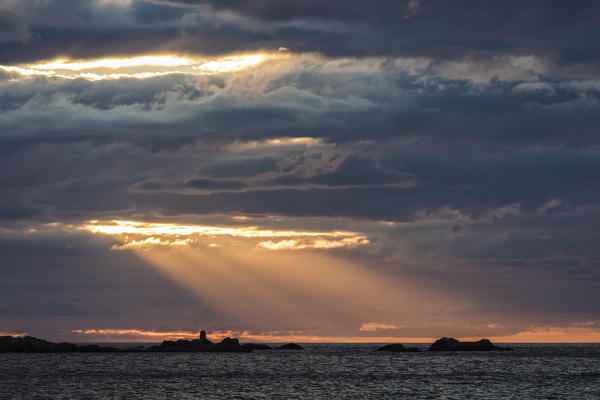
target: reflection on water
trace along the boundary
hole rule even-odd
[[[559,398],[593,399],[600,398],[600,345],[513,345],[515,352],[481,353],[440,353],[396,354],[373,352],[376,345],[321,345],[306,345],[307,351],[289,352],[271,351],[235,354],[215,353],[157,354],[137,353],[111,354],[0,354],[0,398],[5,399],[54,399],[58,398],[97,399],[153,399],[304,398],[374,398],[531,398],[536,399]]]

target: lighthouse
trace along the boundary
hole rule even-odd
[[[212,343],[211,341],[207,339],[206,331],[202,328],[202,329],[199,334],[198,339],[194,340],[198,345],[203,346],[212,345]]]
[[[207,340],[206,333],[204,329],[203,328],[200,332],[199,337],[199,341],[202,342],[206,342]]]

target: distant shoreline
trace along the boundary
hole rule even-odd
[[[237,338],[225,338],[216,344],[209,340],[203,330],[198,339],[170,341],[166,340],[159,344],[152,342],[115,342],[55,343],[29,336],[20,337],[8,336],[0,336],[0,353],[80,353],[155,352],[246,352],[270,350],[305,350],[302,346],[296,343],[289,343],[274,347],[264,343],[240,343]],[[433,352],[444,351],[512,351],[512,348],[497,346],[487,339],[481,339],[477,341],[466,341],[462,342],[453,338],[444,337],[437,340],[425,350],[421,347],[427,346],[427,343],[413,344],[407,347],[400,343],[385,344],[381,343],[357,343],[353,345],[368,345],[379,346],[375,351],[392,352],[419,353],[425,351]],[[325,345],[352,345],[348,343],[310,343],[314,346]]]

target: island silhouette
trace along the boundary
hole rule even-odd
[[[272,347],[266,344],[252,343],[240,344],[237,338],[226,337],[216,344],[208,339],[204,330],[202,330],[197,339],[189,340],[182,339],[174,341],[166,340],[159,345],[146,348],[142,346],[138,346],[126,349],[119,349],[115,347],[92,344],[80,345],[69,343],[55,343],[34,337],[30,336],[17,337],[13,336],[0,336],[0,353],[88,353],[111,352],[251,352],[254,350],[304,350],[300,345],[293,343],[284,344],[278,347]]]
[[[468,341],[462,342],[453,338],[444,337],[437,340],[429,347],[428,351],[512,351],[513,349],[509,347],[502,347],[494,345],[488,339],[484,339],[474,342],[470,342]],[[416,347],[406,347],[400,343],[396,343],[383,346],[377,349],[377,351],[398,352],[421,352],[422,350]]]
[[[174,341],[166,340],[159,345],[148,347],[138,346],[126,349],[120,349],[115,347],[92,344],[79,345],[71,343],[55,343],[30,336],[17,337],[13,336],[0,336],[0,353],[89,353],[112,352],[251,352],[255,350],[303,350],[303,347],[295,343],[289,343],[276,347],[272,347],[266,344],[256,343],[249,343],[241,344],[237,338],[226,337],[219,342],[214,343],[207,338],[206,333],[203,329],[197,339],[188,340],[182,339]],[[513,348],[495,346],[487,338],[474,342],[462,342],[453,338],[444,337],[437,340],[429,347],[428,351],[509,351]],[[407,352],[412,353],[421,352],[421,348],[413,347],[407,347],[399,343],[395,343],[382,346],[376,351],[395,352]]]

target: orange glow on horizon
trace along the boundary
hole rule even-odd
[[[20,337],[27,336],[29,335],[27,332],[19,333],[8,332],[0,331],[0,338],[1,336],[5,336]]]
[[[213,341],[219,341],[227,337],[231,337],[238,338],[242,343],[250,341],[269,343],[284,343],[289,342],[312,343],[381,343],[393,341],[399,341],[417,343],[425,343],[433,341],[433,338],[373,337],[354,337],[332,336],[322,337],[313,335],[305,334],[301,332],[295,333],[281,334],[277,332],[271,333],[253,333],[246,331],[219,330],[206,333],[208,338]],[[102,341],[107,341],[119,342],[119,339],[137,337],[141,342],[145,339],[172,340],[185,339],[189,340],[198,338],[199,331],[171,331],[167,332],[159,331],[149,331],[133,329],[89,329],[85,330],[73,330],[70,332],[90,336],[101,336]]]
[[[162,340],[192,339],[198,336],[198,332],[186,331],[171,331],[167,332],[159,331],[151,331],[135,329],[91,329],[81,330],[73,330],[70,332],[85,335],[101,336],[110,337],[115,337],[127,336],[147,338],[154,338]]]
[[[567,327],[532,327],[524,331],[512,335],[502,336],[491,336],[487,338],[494,342],[503,343],[600,343],[600,330],[592,328],[588,328],[573,326]],[[464,340],[472,340],[476,338],[464,338]]]
[[[307,334],[303,332],[291,332],[286,334],[281,332],[263,333],[252,333],[248,331],[235,331],[231,330],[223,331],[208,331],[207,336],[214,341],[219,341],[226,337],[234,337],[239,339],[242,343],[252,341],[268,343],[282,343],[289,342],[312,343],[432,343],[440,337],[408,337],[386,336],[320,336]],[[456,337],[462,341],[475,341],[486,338],[495,343],[600,343],[600,332],[575,332],[573,328],[536,328],[508,336],[466,337]],[[90,336],[99,336],[104,341],[120,342],[125,336],[128,340],[141,341],[149,339],[163,340],[194,339],[198,337],[198,331],[171,331],[167,332],[130,329],[90,329],[86,330],[71,330],[75,333]]]

